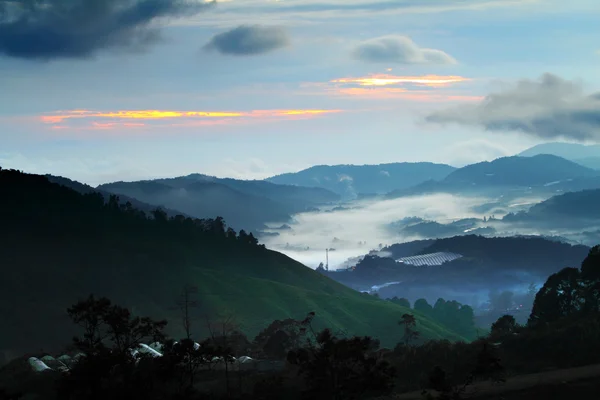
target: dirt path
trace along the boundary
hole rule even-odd
[[[600,378],[600,364],[589,366],[551,371],[512,377],[508,379],[506,383],[502,384],[494,384],[490,382],[480,382],[473,385],[466,391],[466,396],[473,399],[527,390],[539,386],[554,385],[586,380],[594,378]],[[420,390],[408,393],[395,395],[385,398],[391,400],[422,400],[423,398]]]

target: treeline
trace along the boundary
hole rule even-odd
[[[169,218],[164,210],[158,208],[148,214],[136,208],[129,202],[121,204],[118,197],[113,195],[106,200],[102,194],[96,192],[81,194],[64,186],[49,182],[45,176],[26,174],[19,171],[0,168],[0,194],[4,206],[0,211],[4,228],[2,232],[8,238],[16,233],[47,238],[51,241],[58,241],[68,237],[77,236],[92,239],[123,237],[141,242],[154,243],[164,240],[176,240],[186,244],[190,242],[202,247],[227,247],[228,243],[234,242],[250,246],[257,246],[258,242],[253,235],[242,230],[238,233],[227,227],[223,218],[207,219],[196,219],[179,215]]]
[[[428,303],[426,299],[421,298],[416,300],[413,306],[414,310],[446,326],[466,338],[474,338],[476,334],[476,329],[474,321],[474,310],[469,305],[465,305],[453,300],[447,301],[442,298],[438,299],[433,306]],[[389,301],[407,308],[411,308],[410,300],[404,298],[392,297]]]
[[[251,400],[300,399],[332,400],[363,399],[389,394],[396,388],[416,388],[422,381],[414,380],[414,369],[408,374],[398,374],[404,367],[396,361],[407,355],[421,354],[422,349],[431,349],[433,341],[421,347],[413,344],[419,335],[416,318],[406,313],[398,319],[399,344],[394,350],[380,349],[379,341],[370,337],[352,337],[327,329],[315,331],[312,324],[315,314],[311,312],[302,320],[287,319],[274,321],[250,341],[231,320],[213,322],[210,337],[196,342],[193,333],[195,322],[188,312],[188,307],[197,303],[185,290],[185,302],[180,303],[185,336],[177,342],[165,334],[167,321],[137,316],[106,298],[89,297],[76,303],[66,311],[69,317],[81,330],[68,348],[71,358],[62,360],[69,365],[68,369],[58,367],[29,379],[21,372],[7,380],[4,374],[15,369],[13,365],[0,369],[0,395],[0,399],[19,399],[25,395],[37,395],[48,399],[75,400],[124,399],[156,400],[247,399]],[[472,366],[467,375],[482,368],[481,357],[489,352],[483,348],[462,361]],[[256,360],[265,360],[279,366],[271,369],[242,368],[249,355]],[[151,344],[161,355],[149,350],[146,344]],[[14,363],[26,365],[25,359]]]

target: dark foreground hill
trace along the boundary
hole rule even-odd
[[[3,203],[0,213],[2,228],[0,232],[0,321],[0,350],[10,357],[41,348],[59,350],[76,331],[64,310],[76,301],[89,295],[104,296],[131,309],[135,315],[147,315],[170,320],[169,334],[181,336],[179,312],[173,307],[183,285],[197,285],[199,301],[194,328],[199,336],[207,335],[205,322],[232,317],[251,338],[273,320],[290,317],[302,318],[310,311],[316,312],[316,324],[358,335],[370,335],[380,338],[385,346],[393,346],[402,334],[397,322],[407,309],[352,290],[279,253],[268,250],[258,244],[252,235],[227,229],[220,218],[200,220],[181,216],[169,219],[164,212],[157,211],[150,217],[128,204],[120,204],[115,196],[106,201],[100,193],[82,194],[64,186],[49,182],[46,177],[0,169],[0,197]],[[424,338],[460,339],[460,336],[416,313],[420,329]]]
[[[326,165],[316,166],[294,173],[288,173],[275,176],[268,179],[269,182],[282,184],[324,188],[346,197],[354,197],[359,194],[383,194],[398,189],[408,188],[429,180],[441,180],[456,169],[448,165],[422,162],[423,163],[397,163],[374,165],[338,165],[330,166]]]
[[[263,181],[248,181],[232,179],[221,179],[199,174],[193,174],[187,176],[174,178],[132,182],[118,182],[101,185],[97,189],[115,194],[128,196],[144,202],[182,211],[197,218],[213,218],[217,215],[222,216],[229,224],[237,229],[243,229],[255,231],[262,229],[265,223],[272,222],[282,223],[288,221],[292,214],[302,212],[321,204],[338,201],[340,196],[324,189],[280,185]]]

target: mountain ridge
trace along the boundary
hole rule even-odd
[[[359,194],[383,194],[395,189],[409,187],[430,179],[442,179],[457,168],[448,165],[430,162],[401,162],[397,163],[355,165],[351,164],[325,165],[317,165],[297,172],[281,174],[265,179],[270,182],[282,184],[292,184],[300,186],[317,187],[325,188],[347,198],[352,198]]]

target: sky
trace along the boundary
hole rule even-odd
[[[93,185],[120,180],[135,180],[200,173],[246,179],[262,179],[279,173],[297,171],[315,164],[368,164],[425,161],[448,163],[455,166],[512,155],[538,143],[561,140],[596,144],[600,138],[600,4],[595,0],[263,0],[197,1],[193,0],[0,0],[0,167],[61,175]]]

